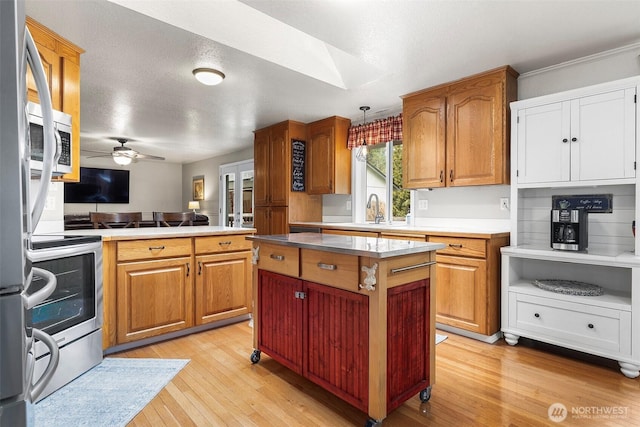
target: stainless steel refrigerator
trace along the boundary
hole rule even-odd
[[[47,334],[30,327],[25,321],[27,310],[44,300],[55,288],[56,280],[54,275],[42,269],[33,268],[26,254],[30,239],[44,208],[56,152],[56,143],[53,124],[51,102],[42,65],[34,43],[25,25],[24,0],[0,0],[0,427],[32,425],[34,420],[32,404],[54,373],[58,360],[57,344]],[[26,77],[27,65],[32,69],[44,116],[44,164],[37,193],[32,201],[30,197],[31,173],[29,166],[30,149],[26,111]],[[50,363],[40,378],[33,379],[34,353],[34,340],[42,341],[51,351]],[[35,275],[45,279],[47,283],[43,290],[30,295],[28,289]]]

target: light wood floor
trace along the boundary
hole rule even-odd
[[[502,340],[492,345],[448,333],[448,339],[436,347],[436,382],[429,402],[421,403],[416,395],[385,418],[383,426],[584,426],[640,426],[640,379],[628,379],[618,371],[616,363],[579,354],[562,355],[560,350],[529,341],[511,348]],[[192,360],[131,422],[131,426],[363,426],[368,418],[366,414],[354,408],[280,365],[263,354],[260,362],[254,366],[248,359],[252,350],[251,329],[246,322],[237,324],[116,354],[108,357],[170,358],[187,358]],[[561,402],[569,411],[568,417],[560,423],[550,421],[547,414],[549,405]],[[617,411],[617,418],[605,417],[612,411]]]

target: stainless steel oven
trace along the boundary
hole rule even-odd
[[[57,280],[56,290],[45,300],[27,311],[27,325],[41,330],[51,335],[60,348],[60,360],[55,374],[39,398],[43,398],[102,361],[102,339],[103,307],[102,280],[102,245],[100,236],[63,236],[44,235],[33,236],[28,256],[34,266],[52,272]],[[35,344],[35,379],[43,372],[48,362],[49,350],[41,341]],[[30,294],[39,290],[44,284],[44,280],[35,276],[28,290]]]

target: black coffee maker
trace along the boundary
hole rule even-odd
[[[586,251],[588,247],[588,223],[587,212],[583,209],[551,209],[551,247],[554,249],[574,251]]]

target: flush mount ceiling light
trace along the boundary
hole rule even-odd
[[[356,158],[358,161],[365,162],[367,161],[368,153],[368,149],[366,140],[363,136],[363,140],[356,154]],[[361,106],[360,109],[363,113],[363,121],[362,125],[363,127],[366,123],[366,112],[371,108],[368,106]]]
[[[222,82],[225,77],[225,74],[215,69],[209,68],[198,68],[193,70],[193,74],[200,83],[211,86],[216,85]]]

